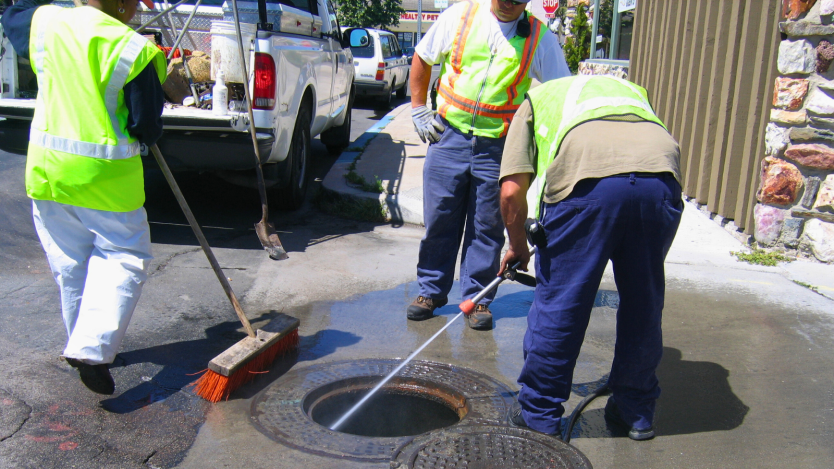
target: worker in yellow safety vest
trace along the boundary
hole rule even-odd
[[[537,246],[536,273],[537,285],[523,342],[524,362],[518,381],[521,390],[508,418],[511,424],[558,436],[575,366],[606,265],[610,259],[619,296],[614,357],[607,383],[612,394],[605,409],[605,419],[627,431],[632,440],[653,439],[655,404],[660,392],[656,371],[663,351],[661,321],[665,291],[664,261],[677,230],[682,214],[679,146],[649,105],[646,89],[628,81],[610,76],[579,76],[555,80],[530,91],[510,127],[501,166],[501,208],[510,244],[501,267],[519,262],[524,271],[530,259],[525,228],[530,190],[539,226],[540,239],[532,239]]]
[[[415,128],[422,140],[429,143],[424,166],[423,194],[425,234],[420,246],[417,269],[419,288],[418,297],[406,308],[409,320],[424,320],[432,317],[435,309],[446,304],[453,283],[456,260],[462,242],[460,285],[462,299],[470,299],[490,283],[498,270],[500,252],[504,243],[504,228],[500,217],[498,177],[504,139],[511,121],[534,77],[542,82],[571,75],[558,41],[543,23],[524,10],[529,0],[474,0],[456,4],[444,12],[417,45],[411,71],[412,117]],[[488,306],[494,297],[493,292],[484,298],[467,319],[470,328],[487,331],[493,327],[492,315]],[[426,102],[432,67],[441,63],[437,113],[427,109]]]
[[[23,0],[7,9],[2,18],[3,27],[19,56],[29,59],[37,78],[38,92],[30,134],[25,177],[27,195],[33,200],[34,224],[61,293],[62,313],[69,339],[62,355],[71,366],[78,369],[81,380],[93,392],[112,395],[116,387],[107,366],[114,360],[139,297],[152,258],[149,227],[143,206],[145,199],[140,144],[152,145],[161,135],[164,97],[161,85],[166,79],[166,60],[157,46],[126,25],[136,13],[139,0],[89,0],[87,6],[72,8],[49,5],[45,0]],[[152,10],[153,0],[141,0]]]

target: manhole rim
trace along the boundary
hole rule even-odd
[[[363,372],[351,376],[383,377],[387,374],[384,369],[392,370],[401,363],[403,359],[389,359],[367,358],[318,363],[291,369],[255,396],[250,407],[250,419],[258,431],[274,441],[304,452],[321,456],[376,463],[389,462],[394,450],[404,443],[422,435],[395,437],[369,437],[335,432],[312,420],[303,410],[303,397],[319,386],[310,386],[309,375],[317,373],[333,377],[327,383],[342,378],[338,371],[344,368],[360,368]],[[447,374],[451,377],[476,381],[482,387],[476,392],[458,389],[466,397],[468,412],[459,422],[436,431],[463,426],[486,424],[499,424],[505,421],[507,411],[514,400],[515,391],[504,383],[487,374],[462,366],[424,360],[415,360],[402,369],[397,376],[422,376],[421,371],[427,369]],[[284,411],[291,411],[288,417],[307,427],[315,436],[316,445],[305,444],[297,432],[288,432],[279,427],[275,428],[261,419],[265,413],[259,408],[271,392],[280,396],[287,394],[292,398],[285,401]],[[375,454],[352,454],[351,447],[387,448]],[[299,383],[303,390],[282,388]],[[444,385],[457,389],[452,380]],[[326,448],[321,444],[321,439],[328,439]]]
[[[456,414],[461,421],[468,413],[469,407],[468,399],[456,390],[442,383],[436,383],[437,387],[442,389],[444,396],[440,393],[434,394],[430,392],[419,392],[418,389],[429,389],[429,381],[417,378],[405,378],[398,376],[394,376],[379,391],[387,391],[391,394],[406,395],[417,395],[421,398],[443,405]],[[325,400],[351,391],[345,388],[336,388],[326,392],[320,390],[325,386],[312,389],[303,396],[300,403],[303,412],[315,423],[326,428],[312,418],[313,410]],[[372,380],[380,377],[368,375],[343,379],[329,384],[333,385],[353,380],[368,380],[367,385],[353,386],[364,391],[370,391],[377,383]],[[402,387],[395,387],[395,383],[402,383]],[[423,387],[419,387],[419,383],[426,383]],[[369,438],[387,438],[381,437],[367,437]],[[409,385],[416,382],[416,386]],[[463,405],[456,405],[461,401]],[[307,402],[311,399],[315,402]]]

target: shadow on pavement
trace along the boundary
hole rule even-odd
[[[211,174],[177,173],[175,177],[211,248],[221,248],[264,251],[254,229],[255,223],[261,220],[260,201],[257,190],[233,185]],[[319,220],[321,214],[311,203],[312,196],[321,183],[311,184],[305,205],[297,211],[285,212],[271,209],[269,221],[274,225],[284,248],[289,252],[303,252],[318,240],[371,231],[377,224],[344,219]],[[146,170],[146,183],[147,201],[145,205],[150,225],[152,243],[159,244],[193,246],[198,247],[199,243],[170,189],[158,170]]]
[[[674,348],[664,347],[664,355],[657,372],[662,391],[658,404],[656,424],[662,435],[673,435],[732,430],[740,426],[750,408],[735,395],[729,383],[729,371],[718,363],[683,360],[681,351]]]
[[[663,358],[657,372],[662,392],[657,404],[655,426],[658,436],[667,436],[732,430],[741,426],[749,409],[734,393],[728,381],[729,371],[718,363],[689,361],[683,360],[681,350],[664,346]],[[586,430],[581,432],[584,438],[596,438],[607,436],[627,438],[627,431],[604,420],[604,408],[583,411],[579,425]],[[596,382],[576,384],[572,386],[572,391],[581,396],[589,394],[607,381],[607,375]],[[607,397],[599,397],[604,402]]]
[[[102,408],[115,414],[126,414],[163,400],[185,389],[190,394],[189,384],[197,380],[211,359],[232,346],[245,336],[238,321],[226,321],[205,330],[206,338],[182,341],[120,353],[112,365],[111,370],[149,363],[163,367],[153,377],[139,376],[140,383],[117,396],[101,401]],[[313,335],[300,337],[299,349],[278,357],[266,373],[234,392],[230,399],[246,399],[252,397],[285,373],[298,362],[313,360],[332,354],[340,348],[347,347],[361,341],[360,337],[348,332],[327,329],[318,331]],[[275,317],[278,312],[270,311],[250,319],[255,328]],[[304,357],[299,360],[300,349],[306,350]]]

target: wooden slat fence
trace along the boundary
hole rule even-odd
[[[769,119],[780,36],[778,25],[781,13],[781,0],[638,0],[631,48],[630,79],[647,88],[653,106],[681,146],[684,193],[749,233],[754,230],[753,211],[759,180],[759,168],[765,152],[765,129]]]

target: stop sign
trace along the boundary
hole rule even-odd
[[[551,15],[555,13],[559,6],[559,0],[542,0],[542,3],[544,11],[549,15]]]

